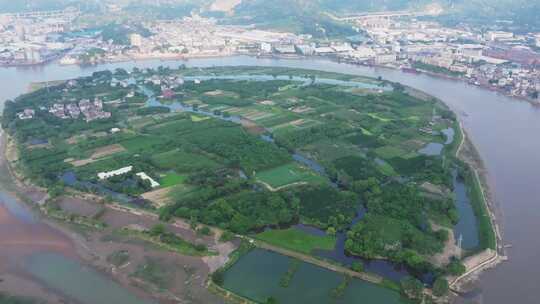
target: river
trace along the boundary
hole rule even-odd
[[[184,62],[180,61],[163,61],[159,60],[106,64],[95,67],[61,66],[54,64],[39,67],[9,68],[0,68],[0,78],[3,82],[0,100],[10,99],[26,91],[30,82],[72,78],[90,74],[95,71],[120,67],[130,69],[136,66],[140,68],[164,65],[175,67],[183,63],[189,66],[217,66],[238,65],[294,67],[355,74],[374,77],[381,76],[385,79],[402,83],[423,91],[442,100],[456,112],[483,159],[489,174],[488,179],[501,212],[500,218],[505,242],[513,246],[509,251],[510,261],[482,274],[480,285],[483,303],[496,304],[517,301],[521,304],[538,303],[538,290],[537,277],[540,270],[540,244],[530,235],[539,229],[540,209],[538,199],[540,195],[540,178],[537,171],[540,167],[540,141],[536,140],[540,129],[540,110],[528,104],[462,82],[429,76],[424,74],[409,74],[394,70],[356,66],[336,63],[321,59],[261,59],[243,56],[225,58],[195,59]]]

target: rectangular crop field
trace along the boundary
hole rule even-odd
[[[277,188],[300,182],[309,183],[319,183],[327,181],[325,178],[312,171],[308,169],[303,167],[296,163],[290,163],[278,167],[260,172],[256,174],[256,178],[261,181],[269,185],[274,188]]]
[[[256,235],[256,238],[267,243],[302,253],[309,254],[315,249],[330,250],[334,248],[337,239],[333,236],[315,236],[295,228],[290,228],[283,230],[268,230]]]
[[[184,183],[184,182],[187,178],[187,176],[186,175],[182,175],[175,173],[169,173],[160,179],[160,183],[162,187],[169,187]]]

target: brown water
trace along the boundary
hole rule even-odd
[[[72,78],[90,74],[95,71],[105,69],[141,67],[156,67],[160,65],[167,65],[175,67],[182,63],[191,66],[216,66],[247,65],[295,67],[382,77],[389,80],[397,81],[424,91],[441,99],[457,112],[472,140],[478,149],[489,172],[489,180],[502,212],[501,220],[505,242],[513,245],[509,252],[510,261],[483,274],[481,280],[483,303],[494,304],[518,303],[523,304],[538,304],[538,275],[540,271],[540,245],[534,233],[540,228],[539,220],[540,216],[540,176],[538,172],[540,168],[540,142],[537,137],[540,132],[540,109],[504,96],[460,82],[423,75],[408,74],[393,70],[360,67],[335,63],[324,60],[288,60],[262,59],[240,56],[238,57],[191,60],[187,62],[171,61],[151,61],[110,64],[97,67],[83,68],[72,66],[63,67],[55,65],[33,68],[8,68],[0,69],[0,78],[3,84],[0,94],[0,99],[13,98],[26,90],[29,82]]]

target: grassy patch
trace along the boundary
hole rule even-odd
[[[210,118],[210,117],[205,116],[191,115],[190,117],[192,122],[198,122],[206,120]]]
[[[178,150],[174,150],[154,155],[152,158],[152,163],[161,169],[166,170],[173,170],[177,172],[189,172],[198,170],[207,169],[217,168],[219,164],[204,155],[186,152]]]
[[[283,230],[268,230],[257,235],[256,238],[273,245],[304,253],[309,254],[315,249],[330,250],[334,248],[337,239],[333,236],[315,236],[294,228],[290,228]]]
[[[384,146],[379,148],[378,148],[374,151],[378,154],[377,155],[384,159],[389,159],[397,157],[399,157],[406,154],[406,152],[396,147],[392,146]]]
[[[256,178],[261,181],[268,184],[273,187],[276,188],[299,182],[312,183],[324,182],[325,180],[323,177],[295,163],[290,163],[288,164],[271,169],[260,172],[256,174]]]
[[[157,248],[164,250],[178,253],[183,255],[198,256],[202,256],[213,255],[216,253],[205,250],[197,250],[195,245],[186,241],[175,235],[171,235],[166,238],[158,236],[152,236],[147,232],[143,232],[125,228],[115,231],[115,234],[129,238],[137,239],[153,244]]]
[[[162,187],[169,187],[184,183],[187,177],[186,175],[182,175],[175,173],[169,173],[163,177],[160,181]]]
[[[145,151],[152,151],[155,146],[163,143],[163,139],[158,137],[148,136],[138,136],[121,142],[121,145],[126,149],[131,152]]]

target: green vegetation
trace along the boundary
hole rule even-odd
[[[299,260],[293,259],[291,259],[291,262],[289,267],[286,273],[284,274],[279,283],[281,287],[285,288],[289,287],[290,283],[301,264]]]
[[[193,244],[182,239],[174,233],[168,232],[165,229],[164,225],[157,225],[148,231],[141,231],[125,228],[124,228],[115,232],[123,237],[139,239],[150,243],[161,249],[174,252],[177,252],[184,255],[201,256],[216,254],[209,251],[205,245],[201,244]]]
[[[278,230],[268,230],[256,235],[256,238],[273,245],[304,253],[309,254],[316,249],[331,250],[335,247],[336,240],[335,236],[314,236],[295,228],[288,228],[290,229]]]
[[[465,74],[460,72],[455,72],[443,67],[440,67],[420,62],[414,62],[412,65],[414,68],[423,70],[436,73],[443,74],[456,77],[458,76],[462,76]]]
[[[309,169],[302,167],[296,163],[292,163],[264,171],[257,173],[255,177],[262,182],[267,184],[274,188],[278,188],[296,183],[324,183],[325,179],[319,175],[315,173]]]
[[[348,191],[340,191],[329,185],[311,185],[295,188],[292,192],[299,197],[300,203],[300,214],[302,221],[326,229],[331,227],[335,230],[341,230],[349,224],[354,216],[358,207],[358,198],[355,193]]]
[[[332,289],[331,294],[332,297],[335,298],[342,298],[350,283],[352,279],[350,276],[345,276],[344,279],[336,288]]]
[[[452,189],[452,170],[455,166],[456,143],[445,146],[441,155],[428,156],[417,152],[430,143],[444,143],[445,138],[439,131],[449,128],[459,129],[454,115],[435,99],[411,97],[401,85],[356,76],[298,69],[242,67],[195,69],[160,68],[148,71],[134,70],[129,77],[125,70],[99,72],[77,80],[76,85],[62,83],[24,95],[6,102],[1,125],[15,141],[19,155],[18,168],[33,182],[60,194],[65,185],[84,191],[146,198],[156,205],[161,219],[184,218],[197,227],[202,224],[228,230],[222,240],[232,240],[232,233],[248,234],[274,245],[309,254],[315,249],[333,249],[337,232],[346,232],[346,249],[348,253],[370,259],[382,258],[405,265],[415,274],[427,272],[444,273],[429,263],[431,256],[442,251],[448,234],[432,230],[432,224],[451,226],[458,218],[453,197],[445,192],[436,198],[426,195],[421,186],[427,182],[440,189]],[[110,118],[87,122],[81,118],[60,119],[46,110],[56,103],[67,104],[84,98],[118,102],[104,104],[104,110],[112,113]],[[175,94],[173,98],[156,106],[147,106],[146,97],[161,95],[161,87],[144,83],[150,77],[160,77],[165,84],[176,77],[212,75],[274,75],[274,79],[266,81],[223,79],[204,80],[200,83],[185,81],[183,85],[170,84]],[[156,227],[150,231],[121,230],[126,236],[141,239],[164,249],[197,256],[212,254],[200,244],[192,244]],[[486,248],[493,246],[491,227],[482,204],[474,204],[484,236],[482,243]],[[328,231],[326,236],[314,236],[290,227],[298,222]],[[127,166],[134,167],[130,173],[99,180],[96,173],[116,170]],[[172,101],[196,107],[196,112],[171,112],[169,106]],[[16,114],[27,108],[36,109],[35,118],[21,121]],[[133,76],[135,83],[125,87],[111,86],[112,77],[121,81]],[[471,180],[471,196],[481,203],[479,185]],[[160,183],[160,187],[151,187],[150,182],[137,176],[141,171]],[[305,83],[276,76],[295,76],[318,81]],[[359,89],[332,83],[328,79],[348,81]],[[361,209],[365,217],[351,228],[351,223]],[[77,182],[59,178],[65,173],[75,173]],[[46,140],[47,147],[28,145],[32,140]],[[136,102],[125,96],[135,91]]]
[[[412,277],[407,277],[403,279],[402,279],[400,283],[401,288],[401,292],[410,299],[416,303],[422,303],[423,297],[424,297],[423,290],[424,289],[423,285],[419,280]]]
[[[184,182],[187,178],[187,176],[174,173],[168,173],[168,174],[164,176],[161,180],[161,186],[164,187],[169,187],[184,183]]]
[[[26,297],[14,296],[8,295],[2,292],[0,292],[0,303],[5,304],[35,304],[46,303],[32,298]]]
[[[433,285],[433,294],[438,297],[445,296],[448,294],[449,290],[449,285],[447,280],[441,277],[440,277],[436,279]]]
[[[460,261],[456,260],[452,260],[447,266],[446,268],[446,272],[451,275],[456,276],[462,275],[466,271],[466,267]]]

